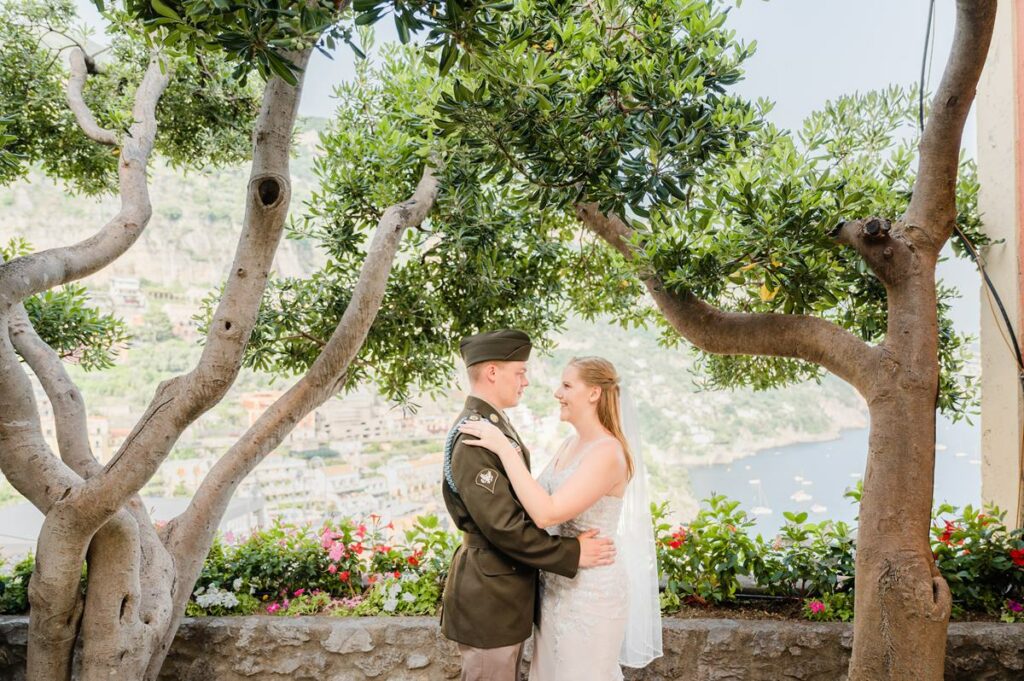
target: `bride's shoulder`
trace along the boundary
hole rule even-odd
[[[626,463],[624,448],[618,439],[610,436],[608,439],[595,443],[592,450],[588,455],[602,461],[608,465],[624,468]]]

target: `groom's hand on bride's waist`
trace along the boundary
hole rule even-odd
[[[590,530],[579,535],[580,551],[579,568],[589,568],[610,565],[615,561],[616,550],[613,542],[610,538],[598,536],[598,530]]]

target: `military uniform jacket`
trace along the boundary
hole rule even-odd
[[[455,524],[463,533],[463,542],[454,555],[443,594],[441,622],[444,635],[454,641],[477,648],[492,648],[516,644],[530,637],[537,608],[538,569],[574,578],[578,568],[580,547],[578,539],[553,536],[534,524],[518,500],[498,456],[489,450],[464,444],[462,440],[474,438],[454,431],[464,419],[485,419],[497,425],[520,449],[529,468],[529,453],[508,421],[486,401],[470,396],[453,429],[446,447],[445,473],[442,482],[444,501]]]

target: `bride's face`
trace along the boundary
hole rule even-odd
[[[600,389],[583,382],[576,367],[570,364],[565,368],[558,388],[553,395],[560,405],[560,420],[572,422],[595,411],[600,394]]]

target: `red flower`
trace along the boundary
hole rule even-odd
[[[338,574],[340,581],[344,582],[348,582],[350,578],[350,571],[346,570]]]
[[[408,561],[409,565],[415,567],[419,565],[419,561],[417,557],[414,555],[408,557],[407,561]]]
[[[1009,554],[1011,558],[1015,565],[1019,566],[1024,567],[1024,549],[1020,549],[1016,550],[1010,550]]]
[[[395,579],[399,579],[401,576],[401,572],[397,570],[395,572],[394,570],[393,576]]]
[[[670,542],[669,543],[670,548],[674,549],[678,549],[682,546],[682,542],[678,540],[674,540]]]
[[[951,537],[954,531],[958,529],[954,523],[950,521],[945,521],[945,529],[940,537],[939,541],[946,545],[950,545],[951,541]]]
[[[366,534],[367,530],[366,526],[361,524],[358,527],[355,533],[360,539],[364,538]]]

